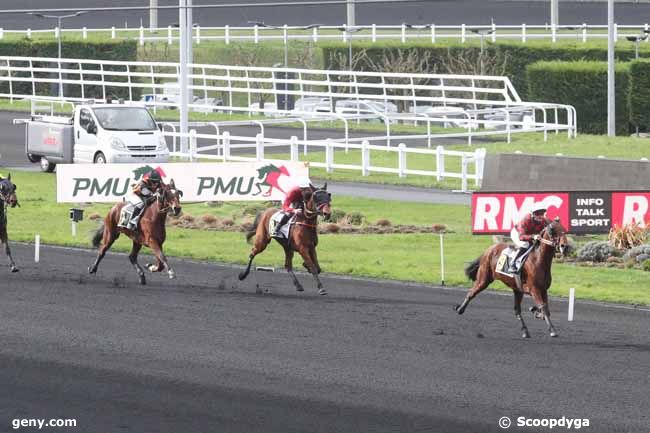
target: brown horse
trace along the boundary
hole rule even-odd
[[[95,263],[88,270],[90,274],[96,273],[99,264],[108,250],[121,233],[132,239],[133,243],[129,258],[139,277],[140,284],[146,284],[145,274],[137,259],[138,254],[143,245],[151,248],[157,260],[157,264],[147,264],[146,266],[150,272],[161,272],[167,267],[169,278],[175,278],[175,271],[170,267],[162,250],[162,246],[166,238],[165,222],[169,212],[178,217],[181,211],[180,200],[183,192],[177,189],[172,179],[169,185],[161,185],[159,190],[154,196],[156,201],[145,209],[139,222],[140,230],[134,231],[118,226],[122,209],[127,203],[121,202],[114,205],[105,218],[103,225],[98,229],[93,237],[93,246],[100,247]]]
[[[545,320],[551,337],[556,337],[557,333],[551,322],[548,304],[548,290],[551,284],[551,265],[556,249],[563,255],[568,251],[568,244],[564,229],[557,218],[544,228],[539,243],[529,255],[520,273],[521,288],[519,288],[515,278],[499,273],[495,269],[501,253],[508,245],[504,243],[495,244],[488,248],[484,253],[465,268],[466,275],[475,282],[462,303],[454,307],[458,314],[462,314],[470,301],[496,279],[500,280],[514,291],[514,308],[516,317],[521,325],[522,336],[526,339],[530,337],[528,330],[521,316],[521,302],[524,294],[529,294],[533,299],[536,305],[529,310],[535,313],[536,318]]]
[[[16,193],[17,186],[11,182],[11,175],[9,174],[7,178],[0,178],[0,240],[5,246],[5,253],[9,259],[11,272],[18,272],[19,270],[16,266],[12,257],[8,241],[7,224],[7,208],[9,207],[14,208],[19,205]]]
[[[292,264],[294,252],[298,252],[303,259],[303,265],[313,276],[316,282],[319,295],[327,294],[318,276],[321,271],[316,252],[318,240],[317,232],[318,216],[322,214],[327,220],[331,214],[330,204],[331,200],[331,194],[327,192],[327,183],[320,189],[313,189],[303,194],[303,212],[298,214],[295,222],[289,231],[289,239],[276,239],[284,249],[285,255],[285,268],[292,278],[297,291],[305,291],[294,273]],[[278,209],[268,209],[265,211],[257,214],[253,227],[246,235],[247,242],[255,235],[255,242],[250,255],[247,268],[239,274],[239,280],[244,280],[249,274],[254,257],[263,252],[271,241],[269,230],[269,223],[272,216],[276,213]]]

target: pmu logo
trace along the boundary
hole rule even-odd
[[[552,218],[559,216],[562,221],[568,221],[568,193],[552,194],[535,193],[529,194],[501,194],[475,193],[472,197],[472,232],[477,233],[502,233],[509,232],[525,214],[531,211],[533,204],[540,202],[544,204],[547,209],[547,217]]]
[[[144,175],[153,171],[157,171],[163,179],[167,176],[161,167],[154,168],[148,165],[133,170],[133,179],[130,177],[110,177],[106,179],[100,180],[96,178],[74,178],[73,198],[82,192],[87,193],[88,197],[99,196],[106,196],[104,197],[115,196],[119,197],[125,195],[129,192],[129,187],[133,181],[139,181]]]
[[[282,185],[289,179],[291,175],[285,166],[277,166],[270,164],[257,169],[257,177],[237,176],[228,178],[218,177],[199,177],[199,183],[197,193],[198,196],[207,191],[211,192],[215,195],[221,194],[232,195],[247,195],[252,193],[253,196],[272,197],[274,190],[286,195],[286,192]]]

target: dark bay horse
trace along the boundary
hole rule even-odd
[[[313,276],[316,282],[319,295],[327,294],[318,276],[321,271],[316,252],[316,248],[318,241],[317,230],[318,216],[322,214],[327,220],[331,214],[330,204],[331,200],[331,194],[327,192],[327,183],[320,189],[313,189],[303,194],[303,212],[298,214],[295,224],[289,229],[289,239],[276,239],[284,249],[285,255],[285,268],[292,278],[297,291],[305,290],[294,273],[292,264],[294,252],[298,252],[303,259],[303,265]],[[254,257],[263,252],[271,241],[269,230],[269,222],[277,210],[272,208],[257,214],[253,227],[246,235],[247,242],[256,237],[249,259],[247,268],[239,274],[239,280],[244,280],[249,274]]]
[[[11,175],[9,174],[7,178],[0,178],[0,240],[5,246],[5,252],[9,260],[11,272],[18,272],[19,270],[16,266],[12,257],[8,241],[7,224],[7,211],[8,207],[14,208],[19,205],[16,193],[17,186],[11,182]]]
[[[551,284],[551,265],[556,249],[563,255],[567,252],[568,243],[563,226],[559,223],[559,217],[545,227],[541,235],[540,242],[530,254],[525,262],[520,274],[521,282],[521,288],[518,287],[515,278],[499,273],[495,269],[501,253],[508,245],[504,243],[500,243],[490,246],[484,253],[465,268],[466,275],[475,282],[461,304],[454,307],[458,314],[462,314],[471,300],[495,280],[500,280],[514,291],[514,308],[516,317],[521,325],[522,336],[526,339],[530,337],[528,330],[521,316],[521,302],[524,294],[529,294],[533,299],[536,305],[530,309],[537,318],[546,320],[551,338],[557,336],[555,329],[551,323],[547,292]]]
[[[166,238],[166,232],[165,225],[167,216],[170,212],[175,216],[179,215],[181,211],[180,198],[183,192],[176,189],[173,179],[169,185],[162,185],[158,192],[154,195],[155,201],[144,210],[139,222],[140,230],[134,231],[118,226],[122,209],[127,202],[121,202],[114,205],[105,218],[103,224],[96,232],[92,239],[94,247],[100,247],[96,260],[92,266],[88,268],[90,274],[96,273],[99,264],[108,250],[121,233],[132,239],[133,243],[129,258],[139,277],[140,284],[147,284],[144,272],[137,260],[137,256],[143,245],[149,247],[153,252],[157,260],[157,264],[147,264],[146,266],[150,272],[161,272],[167,267],[169,278],[175,278],[175,271],[170,267],[162,250],[162,246]]]

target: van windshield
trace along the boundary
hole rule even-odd
[[[140,131],[157,130],[157,125],[150,114],[146,109],[139,107],[105,107],[101,108],[94,108],[95,114],[102,128],[106,130],[127,131]]]

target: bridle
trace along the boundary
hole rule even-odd
[[[176,194],[172,191],[176,191],[180,197],[182,197],[182,191],[172,189],[165,185],[165,186],[161,185],[155,195],[157,199],[159,206],[158,213],[166,213],[173,209],[173,207],[171,204],[171,200],[167,200],[167,193],[174,195]]]
[[[554,226],[558,222],[554,221],[545,226],[544,232],[552,239],[550,240],[546,239],[542,237],[538,240],[541,242],[556,249],[560,246],[560,239],[564,233],[560,233],[554,236]]]
[[[313,191],[309,199],[310,200],[303,200],[303,212],[306,221],[313,221],[313,223],[305,222],[297,222],[294,224],[312,228],[316,228],[318,223],[317,216],[321,213],[323,208],[328,204],[328,201],[325,201],[318,205],[317,204],[315,209],[309,209],[309,203],[316,204],[316,197],[318,193],[328,193],[323,189]]]
[[[11,191],[4,193],[4,189],[0,187],[0,199],[3,203],[4,209],[6,210],[10,205],[9,201],[11,194],[14,194],[15,190],[15,185],[11,183],[12,182],[6,180],[2,180],[1,182],[0,180],[0,185],[12,186]],[[21,207],[16,199],[15,205],[19,207]]]

